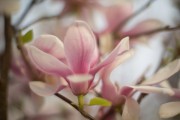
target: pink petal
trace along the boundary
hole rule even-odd
[[[110,101],[114,104],[116,104],[117,101],[116,98],[118,96],[117,92],[117,88],[111,83],[109,82],[107,83],[103,82],[102,89],[101,94],[102,92],[102,97],[105,98]]]
[[[120,90],[120,94],[119,92],[120,95],[129,96],[130,94],[130,92],[131,94],[134,89],[132,87],[128,86],[123,86]]]
[[[140,118],[140,108],[138,103],[136,102],[138,101],[133,100],[135,99],[129,98],[127,96],[126,100],[123,110],[122,116],[123,120],[139,120]]]
[[[82,94],[84,95],[88,92],[89,88],[89,81],[93,79],[93,76],[89,74],[73,74],[75,75],[71,75],[67,76],[68,82],[69,80],[70,87],[72,91],[75,95],[82,95]]]
[[[174,95],[173,96],[180,99],[180,89],[173,88],[172,90],[174,91]]]
[[[95,47],[94,52],[94,54],[92,60],[90,67],[91,65],[91,69],[92,68],[98,63],[100,58],[99,59],[99,54],[98,47]]]
[[[153,77],[141,84],[146,85],[152,85],[157,84],[169,78],[174,74],[180,71],[180,59],[178,59],[170,63],[164,67],[159,70]]]
[[[74,73],[87,73],[89,70],[91,66],[94,62],[96,59],[97,55],[96,51],[98,49],[96,48],[97,46],[96,42],[95,37],[90,28],[85,22],[79,21],[77,22],[75,22],[68,30],[65,37],[64,41],[65,51],[67,59],[68,62],[72,69]]]
[[[56,58],[46,53],[45,53],[37,48],[33,46],[29,45],[26,46],[30,59],[35,66],[40,70],[48,74],[61,76],[65,76],[71,73],[71,72],[67,66]]]
[[[147,31],[153,30],[164,26],[162,24],[160,21],[156,20],[152,20],[154,19],[150,20],[146,20],[138,24],[133,28],[130,30],[126,32],[121,32],[121,34],[120,32],[121,36],[125,37],[126,36],[130,36],[134,35]]]
[[[119,94],[118,92],[118,90],[119,92],[118,87],[113,84],[108,80],[103,80],[102,83],[102,88],[101,93],[103,98],[105,98],[113,103],[113,105],[118,105],[123,103],[125,99],[124,100],[124,96]]]
[[[48,96],[52,95],[57,92],[65,88],[66,86],[66,84],[62,84],[60,80],[54,79],[52,80],[50,81],[52,82],[47,82],[47,83],[39,81],[33,81],[29,83],[29,85],[32,91],[40,96]]]
[[[61,40],[59,40],[56,36],[50,35],[41,35],[41,36],[34,41],[33,40],[33,45],[35,46],[44,52],[50,54],[55,57],[59,59],[61,59],[65,57],[64,52],[64,46]]]
[[[161,118],[170,118],[175,116],[179,114],[180,114],[180,102],[168,102],[170,103],[166,103],[162,105],[161,106],[159,112]]]
[[[121,41],[116,47],[104,61],[99,64],[91,70],[92,73],[96,73],[98,71],[103,67],[109,64],[116,59],[117,56],[128,50],[129,50],[129,39],[127,36],[125,39],[124,37]]]

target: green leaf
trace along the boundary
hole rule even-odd
[[[105,106],[111,106],[111,102],[103,98],[98,97],[94,97],[96,98],[91,99],[89,105],[90,106],[96,105]]]
[[[26,35],[21,36],[21,40],[23,44],[24,44],[31,41],[33,38],[33,31],[31,30],[29,31],[25,34]]]

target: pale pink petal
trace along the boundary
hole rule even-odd
[[[105,98],[110,101],[114,104],[118,103],[117,102],[116,97],[119,95],[117,93],[118,91],[116,87],[117,86],[115,86],[110,82],[103,82],[102,87],[102,89],[101,93],[103,98]]]
[[[124,62],[132,56],[134,52],[133,50],[130,50],[126,52],[119,56],[117,56],[115,60],[103,69],[104,74],[108,77],[102,79],[106,80],[105,79],[110,77],[111,72],[117,67],[119,67],[117,66]]]
[[[180,59],[178,59],[170,63],[164,67],[159,70],[153,77],[141,84],[146,85],[152,85],[157,84],[167,79],[173,75],[174,74],[180,71]]]
[[[170,103],[166,103],[162,105],[161,106],[159,112],[161,118],[170,118],[175,116],[179,114],[180,114],[180,102],[168,102]]]
[[[96,73],[98,71],[103,67],[109,64],[115,60],[117,56],[128,50],[129,50],[129,37],[126,37],[121,40],[121,41],[116,47],[109,55],[106,59],[91,70],[92,73]]]
[[[40,70],[48,74],[61,76],[65,76],[71,73],[71,72],[67,66],[56,58],[46,53],[45,53],[37,48],[33,46],[29,45],[26,46],[30,59],[35,66]]]
[[[72,91],[75,95],[79,95],[86,94],[88,92],[89,88],[89,81],[93,79],[93,76],[89,74],[73,74],[75,75],[71,75],[67,76],[67,79],[69,82],[70,87]]]
[[[107,100],[111,101],[113,105],[118,105],[123,103],[125,99],[124,100],[124,96],[119,94],[119,90],[118,87],[111,83],[108,78],[104,79],[106,80],[102,79],[102,87],[101,91],[102,97],[107,99]]]
[[[120,34],[122,37],[135,35],[143,32],[152,30],[163,27],[162,23],[160,21],[152,19],[153,20],[146,20],[138,24],[133,28],[130,30],[126,32],[123,32],[123,30]]]
[[[97,59],[93,57],[97,57],[96,49],[97,45],[96,42],[95,37],[90,28],[85,22],[79,21],[77,22],[75,22],[68,30],[65,37],[64,41],[65,51],[67,59],[68,62],[72,69],[74,73],[87,73],[89,70],[91,66],[96,60]]]
[[[136,102],[138,101],[133,100],[135,99],[129,98],[127,96],[126,100],[123,110],[122,116],[123,120],[139,120],[140,118],[140,108],[138,103]]]
[[[67,86],[64,84],[62,84],[60,80],[58,80],[54,79],[53,81],[47,83],[39,81],[33,81],[29,83],[29,85],[32,91],[40,96],[48,96],[52,95],[57,92],[65,88]]]
[[[167,88],[163,88],[151,86],[131,86],[133,89],[144,93],[151,93],[166,94],[172,96],[176,95],[175,94],[175,91],[173,89]]]
[[[33,42],[32,44],[44,52],[50,54],[55,57],[59,59],[61,59],[65,57],[64,52],[64,46],[61,40],[59,40],[56,36],[50,35],[42,35],[34,41]]]

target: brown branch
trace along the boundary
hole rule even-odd
[[[145,93],[141,93],[137,101],[140,105],[141,102],[148,94]]]
[[[155,0],[150,0],[138,10],[133,14],[132,15],[128,17],[120,23],[119,22],[119,26],[118,24],[117,27],[115,27],[114,31],[113,29],[114,32],[113,33],[115,37],[115,39],[118,35],[118,31],[124,27],[127,23],[135,17],[137,16],[149,7]]]
[[[162,28],[158,28],[153,30],[147,31],[140,33],[128,36],[131,38],[135,38],[145,35],[149,35],[154,34],[159,32],[163,32],[176,30],[180,30],[180,25],[179,25],[175,27],[166,26]]]
[[[5,25],[4,27],[5,31],[4,29],[5,37],[4,36],[5,40],[5,49],[0,62],[0,106],[1,104],[0,111],[0,120],[7,120],[7,109],[8,105],[7,101],[8,89],[8,75],[11,62],[11,54],[12,44],[11,46],[12,42],[12,35],[11,20],[10,16],[6,14],[4,14],[4,21]]]
[[[84,111],[79,109],[79,107],[74,103],[70,100],[64,96],[58,93],[55,94],[55,95],[70,105],[78,111],[86,118],[90,120],[95,120],[95,118],[94,118],[90,115]]]

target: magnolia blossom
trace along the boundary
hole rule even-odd
[[[90,28],[86,23],[81,21],[77,21],[68,29],[64,39],[64,43],[56,37],[51,35],[43,35],[38,38],[30,44],[26,45],[26,46],[30,59],[35,66],[37,68],[47,74],[60,77],[61,80],[65,80],[68,84],[63,84],[58,81],[55,81],[46,83],[38,81],[34,82],[30,82],[30,86],[32,90],[38,94],[43,96],[47,95],[51,95],[61,90],[66,86],[70,88],[75,95],[82,95],[86,94],[89,90],[93,88],[95,84],[93,81],[96,73],[102,68],[112,62],[116,57],[129,49],[129,38],[124,38],[110,54],[105,60],[99,63],[99,54],[95,37]]]
[[[122,86],[118,84],[114,84],[110,81],[109,77],[111,72],[117,65],[117,64],[121,63],[132,55],[131,51],[130,51],[119,57],[119,62],[116,62],[117,60],[113,62],[104,68],[102,70],[101,75],[103,84],[102,85],[102,96],[112,102],[113,106],[117,107],[120,106],[124,105],[122,114],[122,118],[125,119],[126,119],[126,117],[130,118],[127,120],[138,120],[139,118],[139,106],[137,102],[132,98],[132,94],[133,96],[134,92],[139,91],[145,93],[151,93],[166,94],[170,96],[173,96],[180,97],[180,91],[175,89],[171,89],[163,87],[156,87],[152,85],[156,85],[163,81],[167,79],[174,74],[180,71],[180,59],[178,59],[174,61],[158,71],[153,77],[144,82],[140,85],[138,86],[130,85],[126,86]],[[123,57],[123,59],[121,58],[120,57]],[[128,111],[128,115],[127,113]]]

